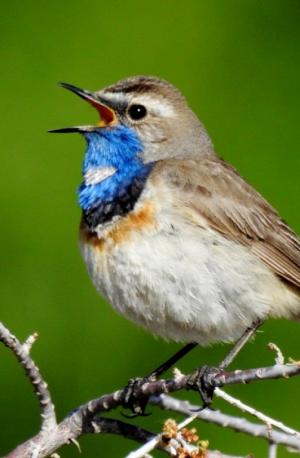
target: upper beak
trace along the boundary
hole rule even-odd
[[[82,89],[76,87],[76,86],[66,83],[59,83],[61,87],[69,90],[85,100],[97,110],[100,115],[100,121],[94,126],[77,126],[51,130],[48,132],[55,133],[60,133],[83,132],[89,132],[94,130],[100,127],[106,127],[115,124],[117,121],[117,117],[115,111],[109,107],[101,100],[99,96],[89,91]]]

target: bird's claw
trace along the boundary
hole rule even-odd
[[[137,394],[143,384],[147,382],[147,378],[136,378],[129,380],[127,385],[124,390],[124,398],[122,404],[123,407],[132,411],[130,415],[123,413],[121,414],[127,418],[133,418],[139,416],[147,416],[151,414],[145,412],[148,401],[148,396],[142,396],[140,392],[137,397]]]
[[[202,410],[207,407],[208,407],[212,404],[213,396],[215,388],[214,379],[216,375],[220,373],[220,369],[204,365],[197,370],[196,378],[193,378],[193,381],[191,381],[191,388],[196,389],[199,393],[201,397],[203,404],[200,410]]]

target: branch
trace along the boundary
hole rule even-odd
[[[182,429],[195,420],[196,416],[192,415],[187,418],[177,425],[173,420],[171,427],[167,428],[169,429],[167,437],[169,439],[166,444],[171,455],[176,455],[179,448],[183,446],[188,452],[196,451],[196,447],[188,445],[186,442],[178,433]],[[137,450],[128,454],[126,458],[142,458],[148,454],[163,442],[166,435],[162,432],[154,437],[141,447]],[[175,453],[172,453],[173,448]]]
[[[143,437],[143,442],[147,441],[152,433],[124,423],[98,417],[99,414],[104,413],[123,405],[127,394],[127,389],[122,389],[93,400],[79,407],[57,425],[50,394],[39,370],[28,354],[30,348],[36,337],[32,336],[22,345],[4,326],[0,324],[0,340],[13,351],[24,368],[27,376],[30,380],[39,399],[42,418],[42,428],[38,434],[18,447],[7,455],[7,458],[41,458],[51,455],[62,446],[76,441],[83,434],[107,431],[137,439]],[[275,364],[274,366],[229,372],[224,370],[211,374],[210,384],[215,387],[220,387],[228,384],[245,383],[253,381],[298,375],[300,371],[299,363],[291,364]],[[172,398],[160,395],[186,389],[198,390],[198,371],[185,376],[176,370],[174,377],[166,380],[152,381],[147,381],[138,386],[135,395],[138,400],[143,400],[151,398],[151,402],[158,397],[164,400],[164,407],[168,406],[166,402]],[[270,430],[266,434],[266,427],[258,425],[233,417],[225,416],[219,412],[217,418],[209,408],[195,414],[199,418],[224,426],[227,420],[226,425],[236,430],[242,431],[270,440]],[[281,443],[300,450],[300,439],[292,435],[272,431],[272,443]],[[237,354],[231,351],[223,367],[227,366],[227,362]],[[191,406],[185,408],[184,414],[191,416]],[[177,410],[184,409],[180,403]],[[220,423],[220,415],[223,416],[223,423]]]
[[[38,399],[39,403],[42,421],[41,432],[46,434],[54,428],[57,425],[54,405],[51,399],[51,396],[46,383],[43,379],[37,366],[29,355],[29,353],[33,344],[39,335],[35,334],[28,337],[24,344],[21,344],[19,340],[0,322],[0,341],[13,352],[24,369],[26,375],[29,380]]]
[[[221,398],[244,412],[246,412],[260,420],[266,424],[270,428],[268,429],[275,427],[280,430],[284,432],[295,436],[300,440],[300,432],[297,431],[291,428],[286,426],[281,422],[270,417],[244,403],[218,388],[216,388],[215,393],[216,396]]]
[[[221,387],[227,385],[243,383],[244,384],[253,381],[259,381],[269,379],[286,378],[300,374],[300,365],[296,363],[294,364],[287,364],[270,366],[266,367],[243,370],[238,370],[230,372],[221,371],[215,375],[211,375],[211,384],[216,387]],[[137,399],[145,399],[151,396],[169,393],[185,389],[198,391],[197,382],[198,370],[191,375],[184,375],[177,372],[175,377],[171,379],[155,381],[147,381],[139,386],[136,390],[135,394]],[[126,394],[126,389],[121,389],[110,394],[104,395],[99,398],[90,401],[79,408],[77,414],[86,418],[102,412],[107,412],[123,404]]]
[[[251,422],[243,418],[225,414],[219,411],[208,408],[201,410],[201,406],[192,404],[189,402],[176,399],[166,395],[159,396],[154,396],[150,398],[150,403],[159,407],[165,410],[171,411],[185,415],[189,415],[191,411],[196,411],[196,417],[200,420],[220,426],[225,428],[229,428],[237,432],[241,432],[254,437],[259,437],[276,444],[284,445],[300,452],[300,438],[296,436],[271,429],[266,425]]]
[[[210,451],[207,449],[208,445],[208,441],[198,441],[199,437],[195,434],[196,432],[195,428],[188,430],[186,427],[198,417],[194,414],[189,416],[179,424],[170,419],[165,422],[163,432],[157,435],[152,438],[140,448],[128,454],[126,458],[142,458],[148,456],[150,452],[156,448],[161,448],[172,456],[176,457],[191,458],[243,458],[241,457],[234,457],[231,455],[225,455],[218,451]],[[194,442],[198,442],[197,446],[192,444]]]
[[[276,458],[277,456],[277,444],[271,443],[270,442],[269,449],[268,458]]]

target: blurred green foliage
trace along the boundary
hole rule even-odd
[[[2,0],[0,20],[1,80],[0,128],[1,132],[1,268],[0,272],[1,318],[21,339],[38,330],[40,338],[32,353],[49,384],[60,419],[73,408],[86,400],[124,385],[130,377],[145,374],[179,347],[154,338],[119,316],[99,298],[88,278],[77,245],[77,229],[80,212],[76,204],[75,190],[80,180],[80,166],[84,145],[79,136],[49,136],[46,129],[90,122],[96,115],[86,104],[58,88],[56,83],[61,80],[91,89],[98,89],[123,77],[136,74],[153,74],[168,79],[181,89],[210,132],[218,152],[237,167],[274,205],[296,230],[300,230],[299,211],[299,160],[300,2],[296,0],[186,0],[182,2],[171,0],[144,2],[135,0],[87,1],[32,1]],[[36,432],[39,427],[39,415],[36,401],[19,367],[7,350],[0,346],[1,368],[0,404],[1,408],[0,455]],[[299,378],[230,388],[229,391],[251,404],[299,429]],[[242,367],[271,364],[274,358],[266,349],[266,342],[275,341],[287,355],[299,358],[300,329],[297,324],[278,321],[266,325],[255,341],[239,356],[237,364]],[[263,442],[209,425],[199,424],[198,428],[201,438],[210,440],[211,446],[228,453],[266,455],[267,446]],[[103,456],[120,457],[137,445],[121,438],[93,436],[80,440],[84,457]],[[179,365],[187,372],[201,363],[216,364],[228,349],[225,345],[206,349],[197,349]],[[135,420],[140,424],[157,432],[168,415],[154,409],[152,417]],[[78,456],[75,447],[67,447],[62,452],[62,457]],[[218,407],[237,413],[218,401]],[[190,399],[197,400],[196,394],[189,394]],[[280,458],[288,454],[281,448]]]

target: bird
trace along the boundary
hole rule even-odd
[[[96,125],[78,126],[52,130],[61,133],[79,132],[86,140],[86,149],[82,169],[82,182],[78,190],[78,200],[82,213],[80,228],[80,249],[89,274],[98,292],[108,300],[115,310],[151,333],[172,341],[200,344],[204,346],[221,342],[235,342],[254,321],[275,318],[300,319],[300,242],[296,234],[284,221],[277,212],[232,166],[218,156],[208,133],[179,90],[167,81],[151,76],[135,76],[124,79],[94,93],[66,83],[60,85],[81,97],[98,111],[100,119]]]

